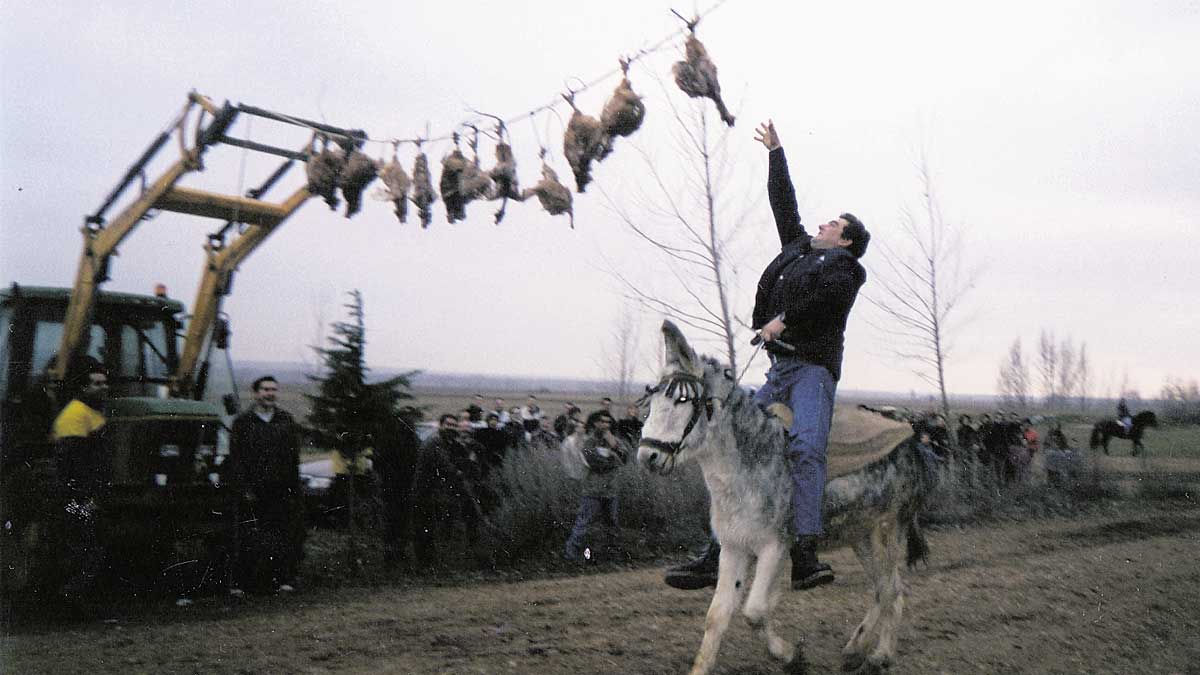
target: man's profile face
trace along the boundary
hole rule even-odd
[[[269,409],[275,408],[277,404],[278,385],[276,382],[268,380],[260,383],[254,393],[256,404],[262,408]]]
[[[849,224],[847,220],[840,217],[818,226],[818,232],[811,242],[812,247],[816,249],[828,249],[848,246],[853,242],[843,237],[844,228]]]

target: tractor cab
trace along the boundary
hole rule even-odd
[[[103,469],[106,488],[99,511],[99,524],[115,560],[144,561],[153,567],[171,565],[171,559],[195,552],[175,551],[184,529],[202,534],[221,525],[212,521],[226,500],[220,489],[223,463],[228,454],[228,439],[222,419],[228,413],[214,402],[168,397],[178,359],[177,346],[183,303],[165,297],[101,292],[78,353],[103,365],[109,373],[110,393],[104,412],[107,422],[102,437],[107,457]],[[49,374],[62,338],[69,289],[14,286],[0,291],[0,499],[0,539],[4,544],[3,586],[8,590],[25,588],[41,572],[52,573],[56,525],[59,507],[51,427],[57,414],[71,398],[70,384],[56,383]]]

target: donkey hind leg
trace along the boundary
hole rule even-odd
[[[894,659],[897,633],[904,605],[904,592],[900,571],[905,545],[905,531],[893,522],[877,525],[869,538],[855,547],[875,588],[874,604],[843,651],[843,668],[864,673],[879,673],[886,669]]]
[[[776,633],[773,620],[774,612],[782,593],[790,568],[782,563],[787,551],[782,541],[774,541],[759,551],[753,580],[743,609],[743,613],[749,624],[766,643],[770,654],[777,659],[784,662],[790,668],[797,667],[801,659],[795,646],[782,638]]]
[[[749,560],[747,552],[731,546],[724,546],[720,552],[717,586],[707,613],[702,641],[689,675],[706,675],[714,666],[722,638],[729,625],[732,616],[739,606],[745,586]]]

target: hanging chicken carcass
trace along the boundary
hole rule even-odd
[[[604,133],[611,137],[632,135],[641,125],[645,116],[645,106],[640,96],[633,91],[627,76],[629,63],[622,59],[621,64],[623,78],[602,110],[600,119]]]
[[[693,98],[709,98],[714,101],[722,120],[730,127],[734,126],[735,118],[727,109],[721,97],[720,86],[717,76],[717,68],[708,55],[704,46],[693,33],[688,35],[685,45],[685,61],[676,62],[672,68],[675,80],[680,89]]]
[[[362,194],[366,187],[377,177],[378,169],[377,163],[359,150],[351,150],[347,155],[340,182],[343,196],[346,201],[345,217],[349,218],[360,210]]]
[[[412,177],[412,193],[411,200],[417,208],[423,229],[428,228],[432,220],[431,204],[436,201],[437,197],[432,185],[431,173],[429,169],[427,156],[423,152],[419,152],[415,159]]]
[[[605,132],[599,120],[583,113],[574,106],[573,97],[564,97],[572,105],[573,112],[564,134],[563,146],[564,154],[574,174],[578,192],[583,193],[591,178],[590,174],[592,161],[602,161],[611,151],[611,141]]]
[[[568,214],[571,228],[574,229],[573,210],[573,198],[570,190],[560,182],[555,171],[543,161],[541,180],[532,188],[527,189],[522,192],[522,200],[535,195],[545,210],[552,215]]]
[[[408,195],[412,181],[400,163],[394,158],[379,169],[379,176],[384,185],[390,200],[394,206],[394,211],[400,223],[406,223]]]
[[[340,184],[341,174],[345,164],[344,154],[338,149],[329,147],[328,139],[325,139],[323,149],[318,153],[309,157],[306,164],[307,188],[311,194],[322,197],[331,210],[336,209],[339,203],[336,193]]]
[[[488,172],[493,184],[489,200],[503,199],[501,206],[495,215],[495,223],[498,224],[504,217],[508,199],[521,200],[522,196],[519,189],[515,158],[512,151],[511,146],[501,140],[496,146],[495,152],[497,164]]]

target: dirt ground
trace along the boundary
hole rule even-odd
[[[399,673],[672,674],[686,672],[700,638],[710,592],[678,592],[661,584],[661,568],[628,570],[583,569],[575,576],[507,583],[476,582],[455,586],[303,591],[276,597],[199,597],[191,607],[178,608],[168,601],[142,602],[140,611],[110,610],[109,618],[8,625],[0,651],[0,671],[14,673]],[[894,673],[1200,673],[1200,506],[1194,497],[1165,502],[1114,501],[1080,517],[930,531],[931,564],[907,575],[908,599]],[[811,673],[838,672],[840,647],[864,611],[868,597],[865,577],[848,549],[827,555],[838,574],[835,584],[805,593],[790,592],[781,604],[781,629],[803,642]],[[727,635],[716,672],[728,675],[780,672],[740,620]]]

